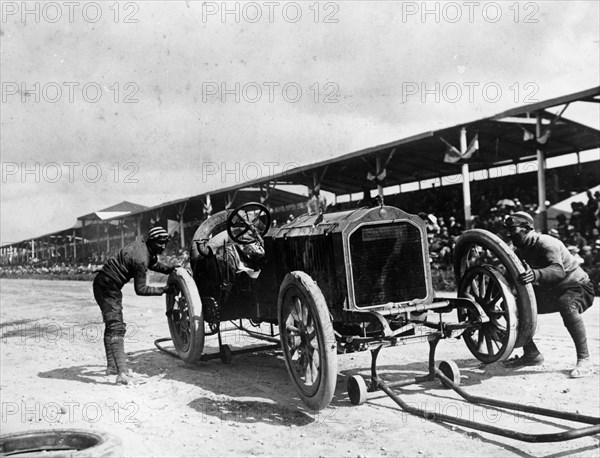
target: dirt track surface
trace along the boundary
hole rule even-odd
[[[346,391],[346,377],[355,374],[369,375],[370,352],[341,355],[338,359],[338,385],[331,406],[318,413],[307,411],[293,390],[280,351],[271,351],[234,356],[232,363],[226,366],[218,359],[190,366],[155,349],[154,340],[168,335],[164,297],[136,297],[130,284],[124,288],[124,314],[131,329],[125,341],[131,367],[146,378],[146,384],[133,387],[115,386],[113,377],[105,376],[101,317],[88,282],[25,280],[1,280],[1,360],[2,434],[37,429],[81,428],[109,432],[122,439],[124,456],[534,456],[599,456],[600,435],[558,443],[526,443],[426,420],[400,411],[384,393],[371,393],[365,406],[351,406]],[[463,386],[473,394],[596,416],[600,414],[600,379],[598,372],[600,349],[600,307],[597,301],[585,314],[589,344],[596,371],[593,377],[571,380],[567,375],[575,360],[573,344],[558,315],[540,316],[536,341],[547,358],[543,366],[508,370],[500,364],[481,366],[461,340],[443,341],[438,346],[437,359],[453,359],[461,369]],[[406,402],[431,410],[529,433],[558,432],[574,425],[566,421],[547,418],[537,423],[532,415],[468,405],[453,392],[442,388],[437,381],[398,390]],[[378,363],[386,381],[422,375],[427,371],[428,344],[420,342],[383,350]],[[235,349],[258,342],[232,332],[224,340]],[[215,341],[208,341],[206,351],[216,350]]]

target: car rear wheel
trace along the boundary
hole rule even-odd
[[[497,269],[489,266],[476,266],[467,270],[461,280],[458,290],[458,296],[470,299],[478,303],[489,318],[488,322],[467,330],[462,335],[464,340],[471,353],[478,359],[487,364],[508,359],[515,346],[518,326],[517,309],[515,299],[505,278]],[[459,308],[458,312],[460,321],[469,321],[469,309]]]
[[[337,363],[336,342],[332,324],[325,299],[320,289],[314,280],[304,272],[297,271],[286,274],[279,291],[278,308],[279,328],[282,348],[288,372],[297,391],[307,406],[314,410],[323,409],[329,404],[334,394],[337,377]]]
[[[204,322],[202,310],[202,303],[195,283],[191,275],[184,269],[179,268],[169,276],[167,283],[172,288],[173,292],[166,295],[167,319],[172,340],[175,348],[181,359],[188,363],[193,363],[199,360],[202,354],[204,345]]]

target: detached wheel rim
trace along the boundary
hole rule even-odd
[[[479,327],[468,329],[462,334],[468,348],[476,358],[485,363],[506,360],[514,348],[518,330],[516,301],[504,276],[497,270],[489,266],[471,267],[467,270],[459,285],[459,296],[473,300],[480,305],[489,318],[489,322],[481,324]],[[466,309],[459,309],[459,317],[461,321],[469,318],[470,314]]]
[[[312,396],[318,391],[321,375],[321,361],[322,357],[321,350],[323,343],[319,341],[319,334],[316,329],[315,319],[306,298],[298,288],[292,286],[285,292],[282,305],[285,328],[283,339],[285,352],[295,379],[300,382],[298,387],[308,396]]]

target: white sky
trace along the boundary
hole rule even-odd
[[[426,3],[432,13],[423,17],[424,2],[227,2],[227,8],[240,13],[221,16],[223,2],[182,1],[120,2],[117,22],[113,2],[79,2],[70,8],[64,3],[25,2],[31,13],[23,16],[23,2],[2,2],[1,69],[2,92],[0,149],[2,165],[0,240],[4,244],[73,226],[77,217],[126,200],[149,206],[257,177],[257,164],[264,175],[419,133],[484,117],[517,106],[591,88],[600,84],[600,2],[476,2]],[[569,108],[565,114],[599,128],[597,103],[578,112]],[[231,91],[222,102],[221,84]],[[437,89],[437,93],[423,94],[422,89]],[[103,176],[93,184],[98,170]],[[255,21],[259,7],[263,17]]]

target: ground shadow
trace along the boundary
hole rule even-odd
[[[106,367],[84,365],[86,366],[75,366],[63,368],[59,368],[44,372],[37,373],[40,378],[49,378],[63,380],[67,380],[91,384],[95,384],[114,385],[114,375],[110,376],[105,375]]]
[[[24,340],[28,338],[40,338],[41,328],[38,326],[23,326],[30,323],[40,321],[36,319],[22,319],[3,323],[0,323],[0,332],[2,332],[0,338],[4,343],[9,338],[21,337]]]
[[[264,423],[269,425],[290,426],[304,426],[309,424],[315,422],[315,415],[304,411],[298,408],[263,401],[249,400],[244,401],[233,399],[216,400],[208,397],[203,397],[195,400],[188,404],[192,408],[197,411],[204,417],[211,417],[215,420],[223,423],[227,422],[244,423]]]

